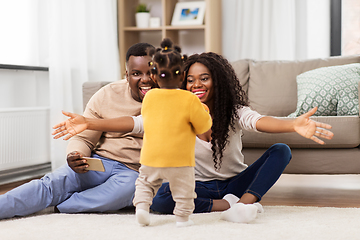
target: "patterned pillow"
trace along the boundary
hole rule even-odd
[[[318,109],[314,116],[330,116],[359,115],[358,84],[360,77],[360,63],[351,64],[320,68],[305,72],[297,76],[298,98],[296,111],[288,116],[291,117],[296,117],[307,112],[317,105]]]

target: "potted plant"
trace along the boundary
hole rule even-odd
[[[141,3],[137,5],[136,10],[136,15],[135,13],[136,21],[136,26],[140,28],[145,28],[149,27],[150,11],[145,3]]]

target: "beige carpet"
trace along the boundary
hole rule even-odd
[[[179,239],[237,239],[241,240],[250,239],[274,240],[291,239],[324,239],[328,240],[335,239],[360,239],[360,208],[332,208],[276,206],[264,206],[265,212],[258,215],[256,220],[248,224],[242,224],[232,223],[220,220],[220,213],[192,214],[191,219],[195,222],[194,226],[183,228],[176,228],[174,215],[161,215],[151,214],[151,225],[147,227],[141,227],[136,223],[133,211],[129,210],[108,214],[53,214],[48,210],[31,216],[0,221],[0,240],[49,239],[87,239],[91,240],[110,239],[164,239],[168,240]]]

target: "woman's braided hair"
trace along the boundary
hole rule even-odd
[[[187,77],[189,69],[194,63],[200,63],[206,66],[210,71],[213,83],[214,95],[214,107],[212,115],[213,117],[213,124],[211,128],[212,132],[211,137],[212,137],[211,141],[212,147],[214,166],[216,170],[220,170],[224,150],[229,141],[228,139],[230,128],[235,132],[235,124],[239,117],[237,111],[243,106],[248,106],[248,100],[245,92],[241,86],[238,78],[232,66],[225,58],[218,54],[211,52],[204,53],[191,55],[185,63],[184,70]],[[186,78],[181,87],[181,88],[186,90]]]

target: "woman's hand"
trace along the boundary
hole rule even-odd
[[[53,126],[54,131],[53,131],[52,135],[56,135],[52,138],[56,139],[61,138],[59,137],[66,136],[62,139],[66,140],[70,139],[73,136],[87,129],[87,123],[86,118],[81,115],[80,115],[73,113],[62,111],[62,113],[66,116],[71,117],[65,121]]]
[[[306,113],[296,118],[294,124],[294,130],[300,135],[306,138],[308,138],[320,144],[326,144],[321,140],[317,137],[319,137],[327,139],[332,139],[332,138],[334,134],[330,131],[325,129],[331,129],[331,125],[314,121],[309,118],[311,116],[317,111],[317,106]]]

